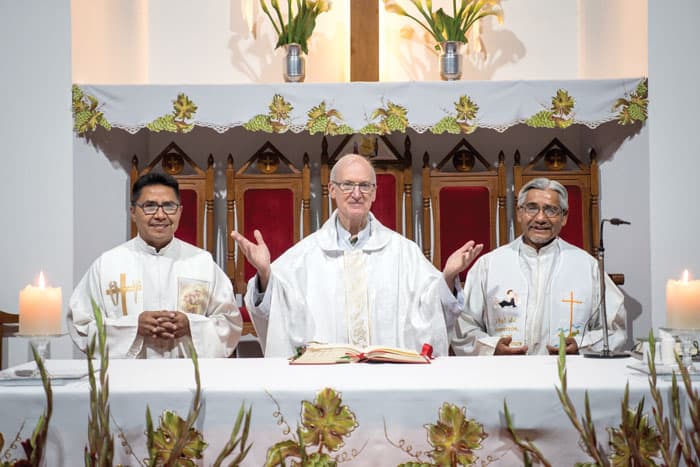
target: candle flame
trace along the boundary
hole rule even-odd
[[[687,269],[683,271],[682,278],[682,282],[684,283],[688,283],[689,277],[689,273]]]
[[[38,280],[39,288],[45,288],[45,279],[43,273],[43,271],[40,271],[39,282]]]

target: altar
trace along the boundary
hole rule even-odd
[[[411,462],[431,462],[440,441],[435,426],[460,420],[460,412],[468,423],[469,433],[463,432],[479,465],[522,465],[522,455],[506,431],[504,401],[520,436],[532,440],[552,465],[568,465],[589,460],[579,447],[579,437],[561,407],[554,387],[559,387],[556,357],[535,356],[531,357],[461,357],[438,358],[428,365],[370,364],[345,364],[325,366],[291,366],[283,359],[213,359],[200,361],[202,409],[194,426],[206,444],[201,465],[211,465],[228,440],[241,404],[251,409],[250,450],[242,465],[263,465],[270,449],[296,437],[298,430],[325,430],[338,441],[335,451],[308,441],[305,452],[323,452],[347,465],[385,466]],[[115,445],[115,464],[134,465],[145,456],[146,407],[150,408],[156,430],[163,410],[171,410],[186,419],[195,391],[193,364],[187,360],[114,360],[109,363],[110,404]],[[631,409],[644,397],[646,413],[651,413],[652,400],[646,375],[627,366],[641,363],[635,359],[601,360],[567,357],[568,392],[580,416],[584,411],[584,392],[589,392],[592,419],[601,445],[608,449],[608,429],[620,426],[620,405],[628,383]],[[50,422],[46,457],[49,465],[82,466],[87,434],[89,390],[87,378],[53,388],[53,416]],[[42,386],[0,386],[0,397],[3,407],[0,428],[7,445],[24,422],[21,438],[27,438],[46,404]],[[668,415],[671,389],[670,380],[661,378],[658,383]],[[85,367],[84,360],[48,361],[57,368]],[[686,395],[681,388],[681,407],[685,413]],[[135,453],[130,456],[121,437]]]

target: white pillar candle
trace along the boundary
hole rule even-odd
[[[43,272],[41,272],[39,277],[38,286],[28,285],[19,293],[19,333],[25,335],[47,335],[60,333],[61,329],[61,314],[62,292],[60,287],[46,287]]]
[[[667,325],[672,328],[679,328],[683,329],[694,328],[700,328],[700,280],[689,280],[688,271],[685,269],[681,280],[668,280],[666,290],[667,320]]]

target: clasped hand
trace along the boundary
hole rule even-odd
[[[512,339],[511,335],[506,337],[500,338],[496,345],[494,355],[526,355],[529,347],[526,345],[518,347],[514,347],[510,346]],[[578,354],[578,346],[575,339],[572,337],[567,337],[565,340],[565,349],[567,354]],[[547,345],[546,347],[550,355],[557,355],[559,351],[558,347]]]
[[[138,326],[138,334],[144,337],[150,337],[160,339],[172,339],[190,335],[189,321],[185,313],[177,311],[144,311],[139,315]]]

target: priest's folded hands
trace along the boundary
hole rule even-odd
[[[161,339],[173,339],[191,335],[188,318],[184,313],[177,311],[144,311],[139,315],[138,326],[138,334],[144,337],[149,337]]]

